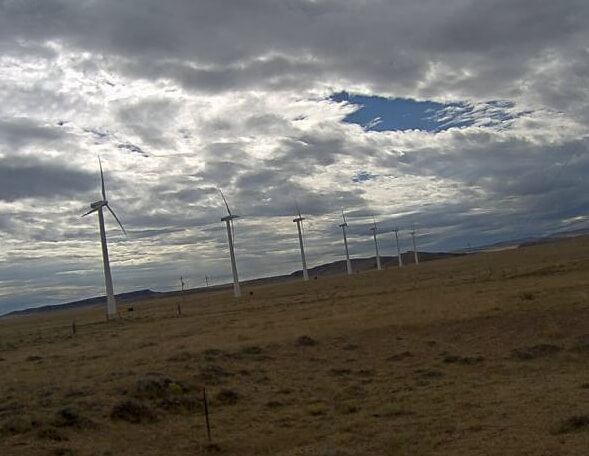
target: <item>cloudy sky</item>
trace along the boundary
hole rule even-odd
[[[409,229],[415,224],[421,250],[453,250],[515,238],[588,227],[589,116],[589,1],[577,0],[0,0],[0,312],[79,299],[105,293],[96,214],[80,217],[100,197],[97,155],[104,165],[108,199],[129,232],[126,238],[109,215],[106,220],[116,293],[141,289],[168,290],[178,288],[181,274],[189,288],[230,280],[226,233],[220,219],[226,213],[217,189],[222,188],[234,212],[243,216],[234,223],[239,273],[245,279],[295,271],[300,268],[296,227],[293,223],[296,199],[305,218],[307,259],[310,266],[343,258],[340,209],[347,210],[351,254],[357,257],[374,255],[369,228],[374,215],[380,229],[380,254],[395,254],[392,227],[400,226],[403,251],[410,249]]]

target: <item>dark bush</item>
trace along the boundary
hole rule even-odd
[[[309,336],[303,335],[304,336],[300,336],[295,343],[299,346],[313,346],[317,344],[317,342]]]
[[[56,427],[72,427],[78,429],[90,429],[96,426],[94,422],[88,418],[81,415],[79,409],[73,406],[69,406],[61,409],[56,412],[55,417],[53,423]]]
[[[574,415],[562,421],[553,431],[554,434],[560,434],[576,432],[587,430],[589,430],[589,415]]]
[[[200,368],[200,372],[199,379],[207,385],[217,385],[222,383],[227,378],[233,376],[233,374],[222,367],[217,365],[207,365]]]
[[[233,390],[227,389],[222,389],[215,397],[217,402],[224,405],[233,405],[237,403],[240,397],[238,393]]]
[[[110,414],[111,419],[116,419],[126,421],[131,423],[152,422],[156,420],[156,416],[153,410],[142,402],[132,399],[125,399],[115,405]]]
[[[550,344],[541,344],[533,346],[517,349],[512,350],[511,355],[511,359],[522,360],[529,360],[552,355],[561,351],[563,349],[558,346]]]

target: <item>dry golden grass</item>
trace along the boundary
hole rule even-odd
[[[357,275],[246,288],[242,299],[234,300],[229,292],[184,296],[182,317],[174,316],[179,297],[140,302],[119,321],[103,322],[103,307],[0,319],[0,455],[191,455],[215,453],[233,455],[586,455],[589,441],[589,247],[587,237],[552,244],[458,258]],[[214,446],[207,443],[202,400],[202,385],[207,384]],[[73,338],[70,324],[75,317],[79,333]]]

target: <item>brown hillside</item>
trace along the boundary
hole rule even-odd
[[[118,321],[103,322],[104,308],[100,307],[0,319],[0,455],[194,455],[198,454],[261,455],[585,455],[589,437],[589,238],[580,238],[514,250],[466,256],[373,272],[244,288],[244,298],[235,301],[228,290],[139,302]],[[203,411],[202,387],[207,386],[213,443],[208,443]],[[72,335],[72,320],[76,320],[77,336]],[[175,316],[180,302],[183,316]]]

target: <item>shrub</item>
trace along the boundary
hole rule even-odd
[[[156,416],[152,409],[143,403],[133,399],[125,399],[115,405],[110,414],[111,419],[116,419],[126,421],[131,423],[152,422],[156,420]]]
[[[82,416],[77,408],[72,406],[68,406],[57,411],[54,419],[53,424],[57,427],[73,427],[77,429],[89,429],[95,427],[95,423],[87,417]]]
[[[142,399],[158,399],[164,397],[168,394],[168,389],[170,384],[175,383],[173,379],[162,374],[156,373],[151,373],[141,378],[136,382],[135,389],[135,396]]]
[[[387,358],[387,361],[399,361],[407,358],[414,357],[413,353],[409,351],[405,351],[391,356]]]
[[[548,356],[552,355],[561,351],[563,349],[558,346],[550,344],[540,344],[534,346],[517,349],[512,350],[511,358],[518,360],[529,360],[541,357]]]
[[[222,367],[217,365],[207,365],[200,368],[200,372],[199,379],[204,383],[208,385],[217,385],[221,383],[228,377],[232,376],[233,374]]]
[[[47,427],[39,430],[37,434],[40,439],[55,441],[64,441],[68,440],[67,437],[63,436],[57,428],[51,427]]]
[[[300,336],[295,343],[299,346],[313,346],[317,344],[317,342],[309,336],[303,335],[304,336]]]
[[[31,431],[33,427],[37,424],[35,420],[30,416],[28,415],[16,415],[18,416],[13,416],[5,420],[2,426],[2,430],[7,433],[14,434],[22,434]]]
[[[239,399],[239,395],[236,391],[229,389],[222,389],[215,397],[217,402],[224,405],[233,405],[237,403]]]
[[[558,425],[553,429],[552,433],[557,434],[562,434],[567,433],[578,432],[584,430],[589,430],[589,415],[574,415],[564,420]]]

